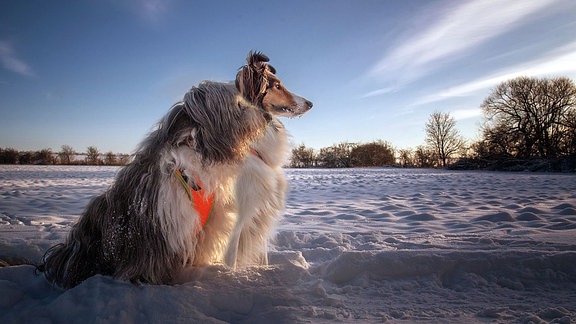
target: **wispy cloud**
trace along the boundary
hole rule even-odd
[[[376,89],[378,90],[371,91],[363,95],[362,98],[366,98],[370,97],[377,96],[393,92],[396,90],[392,87],[385,87],[387,88]]]
[[[130,0],[130,5],[133,11],[149,22],[157,22],[161,20],[166,14],[171,6],[173,1],[169,0]]]
[[[107,0],[108,4],[114,7],[119,8],[127,12],[140,18],[145,23],[153,25],[157,23],[162,22],[173,6],[175,0]]]
[[[426,16],[439,17],[428,27],[419,25],[408,31],[408,35],[388,53],[369,71],[367,76],[378,79],[387,79],[394,78],[397,83],[404,84],[411,82],[427,74],[433,69],[437,69],[448,61],[498,36],[508,32],[531,17],[530,16],[552,5],[556,0],[528,1],[521,0],[507,1],[495,1],[475,0],[477,1],[457,2],[458,6],[440,8],[435,12],[426,9]]]
[[[482,115],[482,112],[480,108],[475,108],[477,109],[466,109],[456,110],[452,112],[451,111],[451,116],[453,116],[457,121],[462,120],[473,118],[475,118]]]
[[[575,42],[552,51],[535,60],[518,64],[490,74],[461,85],[447,89],[432,95],[422,98],[412,105],[421,105],[440,101],[452,98],[465,96],[494,87],[500,83],[520,76],[536,77],[541,76],[559,76],[559,75],[571,77],[576,76],[576,42]]]
[[[6,69],[24,76],[35,76],[35,74],[30,66],[25,62],[17,56],[16,52],[13,47],[9,42],[5,41],[0,41],[0,62],[5,69]]]

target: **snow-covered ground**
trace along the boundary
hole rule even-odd
[[[551,322],[568,323],[576,321],[576,175],[561,174],[502,173],[388,169],[286,170],[291,189],[284,218],[279,226],[275,245],[270,253],[271,266],[232,272],[220,265],[190,270],[179,285],[169,286],[134,285],[98,275],[67,291],[52,287],[28,265],[0,267],[0,323],[57,323],[64,322],[97,323],[108,322],[161,323],[224,322],[276,323],[293,322],[453,322],[457,323],[514,322]],[[37,263],[47,248],[61,241],[90,198],[106,189],[111,184],[118,169],[113,167],[0,166],[0,258],[13,265],[25,259]]]

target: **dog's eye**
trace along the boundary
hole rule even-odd
[[[275,83],[275,87],[277,90],[281,90],[282,88],[281,84],[277,83],[276,85]]]

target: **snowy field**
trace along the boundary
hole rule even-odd
[[[460,172],[431,170],[369,169],[286,170],[291,187],[284,219],[279,226],[275,245],[270,253],[271,266],[232,272],[220,265],[191,270],[180,284],[172,286],[133,285],[102,276],[92,277],[73,289],[65,291],[52,287],[28,265],[0,267],[0,323],[159,323],[234,322],[261,323],[404,322],[441,323],[576,322],[576,176],[563,174]],[[0,166],[0,258],[10,264],[18,264],[25,260],[37,262],[47,248],[61,241],[90,198],[103,191],[111,184],[118,169],[113,167]]]

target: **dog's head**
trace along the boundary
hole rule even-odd
[[[242,96],[255,105],[275,116],[294,117],[302,115],[312,108],[312,103],[304,98],[296,95],[287,90],[276,76],[276,69],[267,63],[270,59],[265,55],[259,52],[252,52],[251,50],[247,58],[247,64],[239,69],[236,79],[236,87]]]

